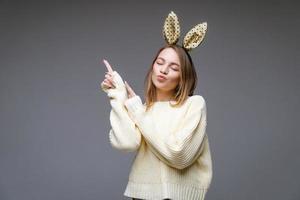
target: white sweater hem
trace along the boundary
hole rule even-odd
[[[208,190],[208,188],[198,188],[190,186],[186,184],[172,183],[135,183],[131,181],[129,181],[125,190],[124,195],[125,196],[132,198],[139,198],[149,200],[161,200],[167,198],[177,200],[204,200],[206,194]]]

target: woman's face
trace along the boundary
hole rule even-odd
[[[180,80],[180,73],[181,68],[179,58],[176,52],[176,51],[171,48],[165,48],[167,49],[162,50],[156,59],[153,65],[152,81],[158,90],[166,92],[169,92],[175,89],[178,84]],[[162,76],[166,79],[160,78],[157,76]]]

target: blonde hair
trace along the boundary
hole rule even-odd
[[[161,51],[166,48],[170,48],[174,49],[177,54],[178,55],[181,67],[180,68],[180,80],[178,85],[176,86],[173,98],[176,102],[175,104],[169,104],[173,107],[177,107],[182,105],[188,97],[193,95],[195,89],[197,84],[197,74],[192,60],[189,54],[185,49],[178,45],[174,44],[167,44],[160,48],[154,58],[145,78],[144,83],[145,90],[144,91],[146,111],[152,106],[157,99],[156,94],[156,88],[152,81],[153,66],[155,62]]]

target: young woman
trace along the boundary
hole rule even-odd
[[[188,52],[188,44],[180,46],[167,40],[168,44],[160,49],[153,60],[145,80],[145,103],[143,104],[140,97],[134,91],[109,64],[105,59],[104,63],[108,70],[101,85],[102,90],[106,92],[111,104],[110,121],[112,127],[109,133],[109,141],[114,148],[127,152],[138,151],[132,165],[127,186],[124,195],[133,199],[146,199],[203,200],[210,186],[212,178],[212,162],[206,127],[207,123],[206,104],[205,99],[200,95],[193,95],[197,82],[197,75],[191,58]]]

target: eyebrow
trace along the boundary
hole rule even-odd
[[[174,64],[178,66],[179,67],[181,66],[177,63],[173,62],[170,63],[173,64]],[[163,59],[161,60],[165,61],[165,59],[161,57],[156,58],[159,59]]]

